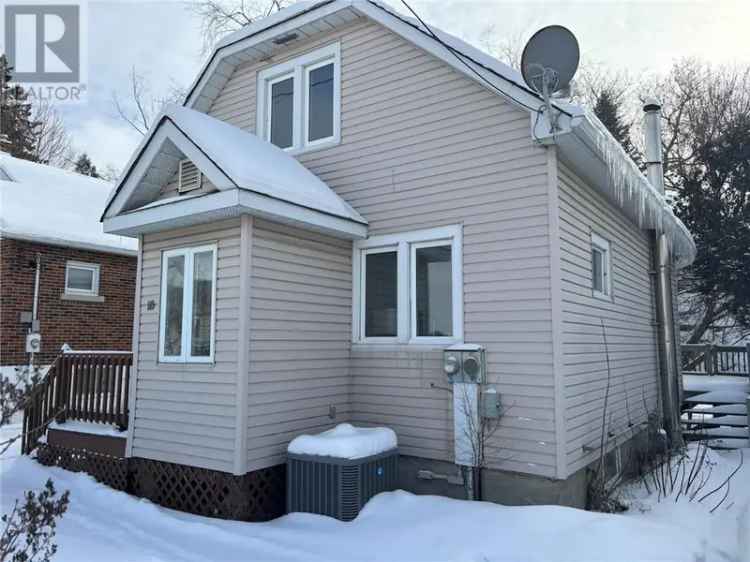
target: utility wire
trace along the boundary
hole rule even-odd
[[[434,39],[444,47],[460,61],[465,66],[481,80],[492,89],[502,95],[511,99],[520,105],[536,113],[541,113],[542,109],[531,106],[514,97],[506,92],[501,90],[486,78],[464,59],[465,55],[444,41],[437,35],[405,0],[401,0],[404,5],[414,16],[430,35]]]

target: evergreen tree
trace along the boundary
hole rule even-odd
[[[750,327],[750,291],[748,287],[748,273],[750,269],[750,149],[750,114],[736,114],[729,120],[724,120],[721,129],[716,128],[714,134],[697,134],[693,140],[694,162],[682,170],[683,175],[675,211],[693,234],[698,250],[695,262],[689,269],[683,282],[690,288],[691,293],[703,297],[705,309],[688,343],[697,343],[711,324],[724,315],[730,315],[740,328]]]
[[[621,145],[628,155],[637,163],[639,163],[639,155],[630,138],[630,125],[624,121],[621,116],[618,97],[609,89],[605,88],[598,93],[593,111],[598,118],[607,128],[613,136]]]
[[[74,167],[74,171],[80,174],[96,178],[100,178],[101,177],[98,172],[95,165],[92,162],[88,155],[84,151],[78,158],[75,163]]]
[[[35,161],[37,160],[36,147],[39,133],[40,123],[33,119],[31,103],[28,99],[28,95],[20,85],[11,85],[12,75],[12,70],[4,53],[0,58],[0,148],[14,157]]]

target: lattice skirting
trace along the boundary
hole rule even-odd
[[[75,472],[85,472],[91,475],[98,481],[118,490],[127,491],[129,487],[128,460],[80,449],[72,449],[46,444],[40,444],[37,450],[37,460],[42,464],[49,466],[57,466]]]
[[[270,520],[283,514],[285,506],[285,465],[280,465],[260,470],[241,476],[200,468],[139,458],[130,458],[134,494],[164,506],[201,515],[230,519],[253,521]]]
[[[37,460],[44,465],[61,467],[76,472],[86,472],[99,481],[113,488],[146,498],[162,506],[205,516],[250,521],[265,521],[284,515],[286,499],[285,479],[285,465],[270,467],[239,476],[212,470],[140,458],[117,458],[81,449],[71,449],[40,443],[37,452]]]

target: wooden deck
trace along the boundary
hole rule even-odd
[[[683,346],[683,386],[684,396],[682,410],[683,435],[688,440],[706,440],[710,447],[724,449],[750,447],[750,426],[748,422],[750,418],[750,346],[729,347],[725,346]]]
[[[33,391],[24,409],[22,452],[26,455],[35,449],[41,437],[45,434],[52,420],[62,424],[69,420],[113,425],[123,431],[128,427],[128,396],[132,363],[132,352],[82,353],[63,353],[55,361],[41,382]]]

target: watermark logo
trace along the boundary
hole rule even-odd
[[[62,102],[79,101],[86,88],[83,82],[85,66],[83,62],[84,14],[83,6],[78,4],[49,4],[19,3],[5,5],[3,30],[5,49],[12,72],[12,81],[21,84],[33,98]]]

